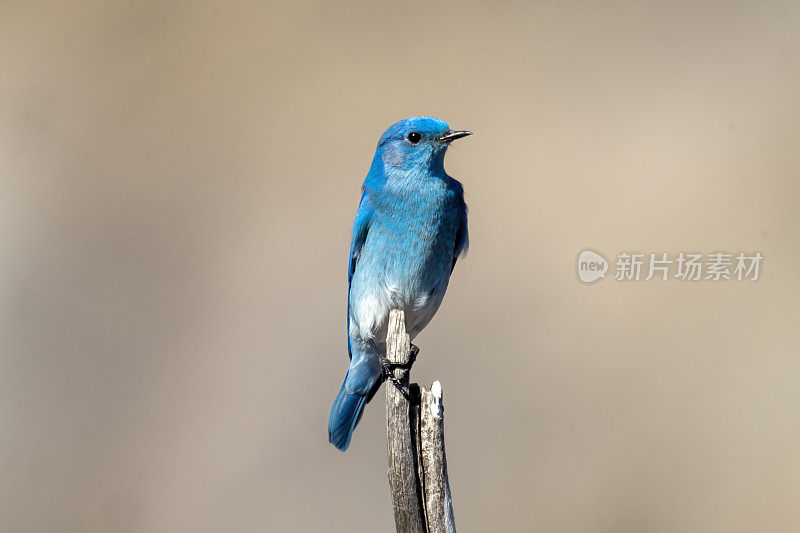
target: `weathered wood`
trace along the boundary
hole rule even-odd
[[[387,439],[388,443],[388,476],[393,500],[396,529],[398,533],[426,533],[423,508],[420,477],[418,441],[419,419],[419,402],[414,400],[413,393],[407,399],[395,383],[386,382]],[[397,309],[390,312],[387,340],[387,358],[390,363],[397,365],[408,365],[410,358],[410,341],[406,331],[404,314]],[[409,390],[409,369],[395,367],[393,373],[400,386]]]
[[[444,412],[442,400],[442,390],[439,381],[434,381],[430,390],[422,389],[421,396],[420,419],[421,417],[420,433],[425,513],[428,533],[455,533],[454,517],[446,463],[444,436]]]
[[[397,533],[455,533],[454,517],[447,470],[444,441],[444,415],[441,384],[436,380],[429,390],[421,389],[415,384],[410,384],[410,339],[406,333],[404,313],[394,309],[390,314],[387,338],[387,358],[390,364],[396,365],[392,372],[398,383],[389,382],[386,386],[386,403],[389,470],[388,474],[393,501]]]

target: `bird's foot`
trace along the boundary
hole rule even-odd
[[[394,369],[403,369],[409,372],[416,359],[419,352],[419,348],[416,345],[410,344],[409,355],[409,360],[405,363],[392,363],[385,357],[380,357],[380,362],[384,378],[392,382],[406,399],[411,399],[409,387],[402,384],[400,379],[394,376]]]
[[[419,349],[416,345],[412,344],[410,344],[410,352],[409,361],[407,364],[409,371],[411,367],[416,360],[420,350]]]
[[[410,343],[409,356],[409,360],[405,363],[395,363],[389,362],[387,358],[383,358],[381,363],[384,368],[388,367],[393,370],[398,368],[410,371],[412,367],[415,362],[420,350],[416,345]]]
[[[411,400],[410,391],[408,385],[403,384],[401,380],[394,375],[394,370],[398,368],[406,368],[407,364],[392,363],[385,357],[381,357],[380,362],[384,378],[393,384],[407,400]]]

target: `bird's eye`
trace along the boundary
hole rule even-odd
[[[412,144],[416,144],[420,141],[422,137],[420,133],[415,131],[411,131],[407,136],[408,139]]]

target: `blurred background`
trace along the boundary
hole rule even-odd
[[[377,138],[388,125],[409,115],[435,115],[476,134],[450,148],[447,171],[464,183],[470,211],[471,254],[457,266],[442,310],[416,342],[422,349],[413,377],[424,384],[440,378],[445,390],[447,450],[457,525],[461,531],[630,532],[788,532],[800,529],[800,344],[798,340],[800,229],[800,9],[796,2],[393,2],[3,2],[0,8],[0,530],[13,532],[393,531],[382,399],[369,405],[346,455],[327,444],[327,415],[347,366],[345,334],[346,270],[351,223]],[[598,250],[613,262],[618,252],[761,252],[764,258],[758,282],[604,281],[584,286],[577,278],[575,261],[583,248]]]

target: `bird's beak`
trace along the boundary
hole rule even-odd
[[[437,142],[445,144],[457,139],[471,135],[473,133],[470,131],[447,131],[436,139]]]

